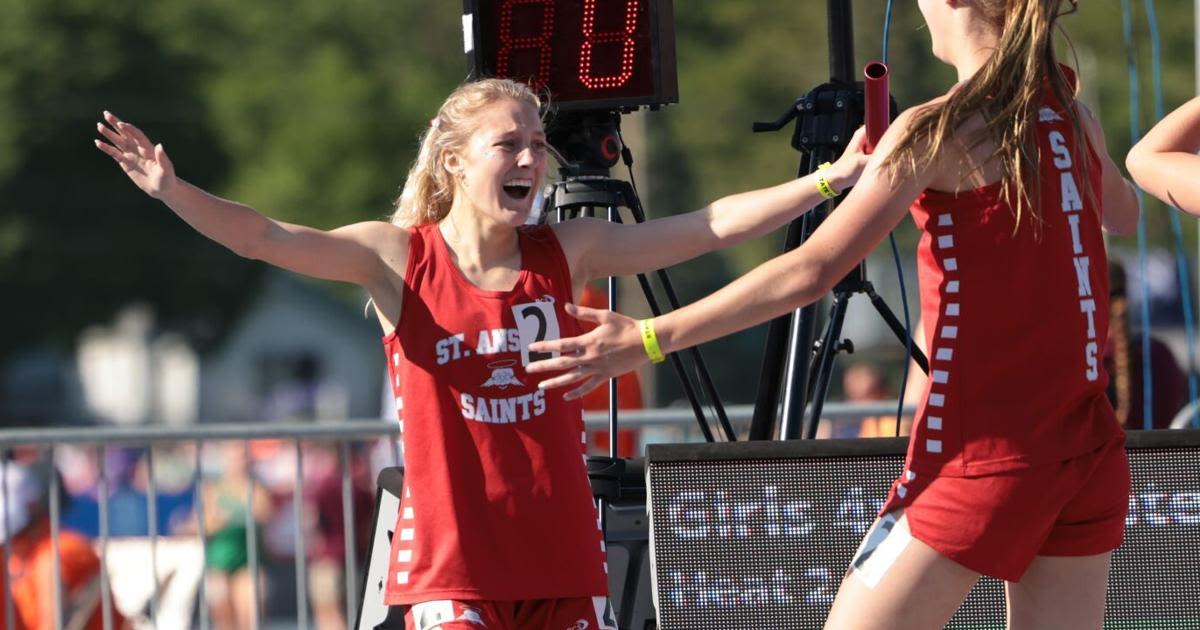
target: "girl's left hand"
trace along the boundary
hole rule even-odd
[[[564,399],[577,399],[610,379],[635,369],[648,362],[637,320],[612,311],[588,308],[566,303],[565,311],[580,320],[594,322],[599,325],[593,330],[577,337],[536,342],[529,347],[534,352],[558,352],[560,356],[531,363],[526,368],[527,373],[540,373],[565,370],[564,374],[539,382],[539,388],[546,389],[565,386],[581,382],[580,386],[566,393]]]

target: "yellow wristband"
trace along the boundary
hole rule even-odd
[[[834,189],[826,178],[821,172],[831,167],[831,163],[827,162],[822,164],[818,167],[818,178],[816,186],[820,194],[826,199],[833,199],[840,195],[840,192]]]
[[[656,364],[664,361],[665,357],[662,352],[655,332],[652,318],[638,321],[644,348],[647,355],[651,362]]]

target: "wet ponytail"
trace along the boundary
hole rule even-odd
[[[1032,130],[1043,102],[1044,89],[1047,83],[1075,129],[1077,142],[1085,137],[1074,108],[1076,90],[1058,63],[1053,44],[1058,18],[1077,9],[1075,0],[976,0],[975,7],[981,18],[999,27],[1001,35],[997,48],[985,64],[942,103],[924,108],[917,112],[908,131],[884,162],[892,182],[922,171],[931,165],[956,131],[975,115],[983,116],[984,128],[973,137],[965,138],[966,147],[973,148],[988,141],[997,147],[989,159],[999,161],[1003,181],[1009,183],[1001,189],[1002,199],[1016,212],[1016,227],[1020,226],[1025,213],[1030,213],[1035,226],[1040,223],[1040,209],[1030,201],[1038,198],[1038,150]],[[1081,168],[1088,169],[1088,160],[1080,160]]]

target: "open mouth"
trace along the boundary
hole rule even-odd
[[[532,180],[526,179],[513,179],[504,183],[503,188],[506,195],[515,200],[522,200],[528,197],[532,189]]]

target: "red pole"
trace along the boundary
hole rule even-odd
[[[889,72],[887,66],[881,62],[876,61],[868,64],[864,69],[864,74],[866,133],[866,150],[868,154],[873,152],[876,145],[890,123]]]

